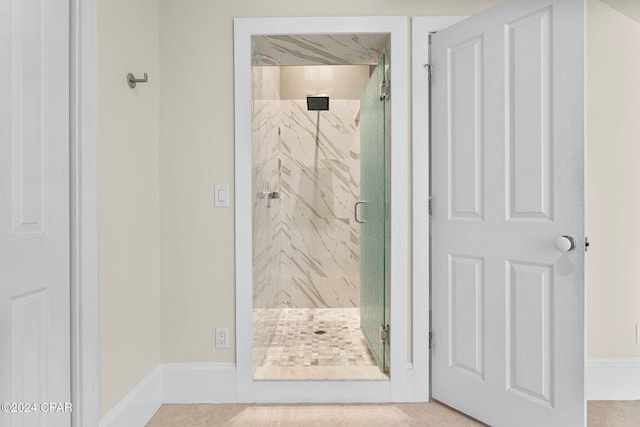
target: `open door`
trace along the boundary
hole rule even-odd
[[[386,242],[386,101],[386,96],[381,95],[381,88],[386,84],[385,71],[385,57],[383,53],[378,65],[373,72],[361,97],[360,112],[360,135],[361,155],[360,159],[361,179],[361,199],[354,207],[354,220],[360,224],[360,271],[361,285],[360,300],[361,328],[372,352],[382,370],[386,372],[386,340],[382,339],[381,331],[386,330]]]
[[[510,0],[495,8],[465,20],[433,35],[431,48],[432,82],[432,302],[433,318],[432,397],[493,426],[585,426],[584,369],[584,238],[584,0]]]

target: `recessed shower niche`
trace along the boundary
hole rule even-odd
[[[389,35],[366,34],[252,36],[252,131],[253,379],[388,379],[389,347],[385,336],[388,319],[387,253],[389,108]]]

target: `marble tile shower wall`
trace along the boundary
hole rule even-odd
[[[254,279],[254,308],[276,308],[280,307],[321,308],[359,307],[359,229],[353,218],[353,205],[359,198],[359,132],[355,120],[359,107],[359,100],[331,100],[331,111],[315,112],[306,111],[306,101],[267,99],[268,87],[276,87],[266,67],[254,67],[261,70],[255,81],[259,81],[260,99],[254,95],[253,148],[253,192],[263,191],[265,181],[269,182],[270,191],[279,191],[280,199],[272,200],[270,209],[264,206],[264,200],[255,198],[253,211]]]
[[[255,366],[265,358],[277,325],[279,313],[269,308],[280,306],[280,290],[274,284],[278,283],[281,263],[280,258],[279,232],[281,221],[280,204],[276,202],[272,203],[270,208],[266,208],[264,199],[258,199],[255,193],[264,189],[265,182],[269,183],[270,191],[280,191],[278,175],[278,156],[280,140],[278,134],[279,116],[279,89],[280,75],[278,67],[253,67],[253,91],[252,152],[253,166],[252,170],[253,224],[252,236],[253,258],[253,333],[254,341],[253,362]]]
[[[359,229],[353,218],[353,207],[360,195],[360,174],[359,165],[360,149],[359,132],[355,120],[359,107],[359,100],[330,100],[330,111],[306,111],[306,101],[281,101],[281,114],[282,204],[281,212],[283,236],[280,281],[284,294],[290,298],[282,303],[288,307],[307,308],[359,307]]]
[[[270,207],[265,207],[265,199],[260,199],[255,195],[268,185],[270,191],[280,191],[279,162],[278,154],[280,149],[279,127],[280,113],[279,88],[279,67],[253,67],[254,81],[252,135],[252,151],[253,167],[252,171],[253,223],[252,237],[253,241],[253,287],[254,308],[268,308],[281,305],[281,291],[273,284],[278,282],[280,274],[281,205],[277,199],[270,202]]]

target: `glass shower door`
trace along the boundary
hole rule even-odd
[[[382,339],[387,325],[385,316],[386,292],[386,132],[386,97],[383,90],[386,86],[385,71],[385,55],[383,54],[361,97],[360,114],[360,133],[361,201],[357,202],[354,208],[355,219],[360,225],[360,276],[361,280],[360,305],[361,328],[380,367],[386,372],[386,339]]]

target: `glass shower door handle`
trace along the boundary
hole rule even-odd
[[[355,203],[354,208],[354,220],[359,223],[362,224],[366,222],[367,221],[361,220],[359,218],[359,214],[358,216],[359,211],[358,206],[367,202],[363,201],[359,201]]]

